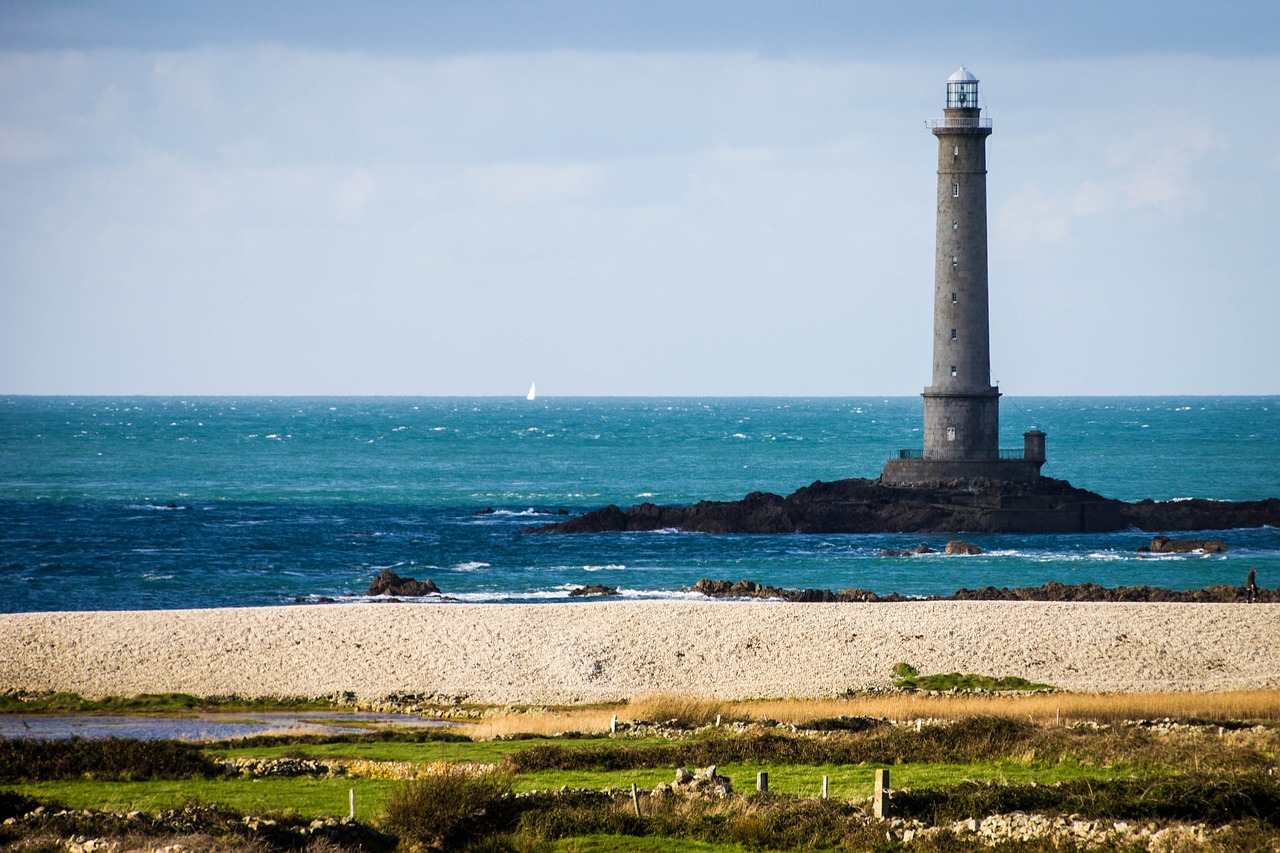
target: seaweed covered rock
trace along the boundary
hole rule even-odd
[[[402,578],[390,569],[384,569],[372,583],[365,594],[370,596],[385,595],[400,597],[416,597],[440,593],[438,587],[429,579],[425,581],[419,581],[413,578]]]

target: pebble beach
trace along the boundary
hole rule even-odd
[[[347,692],[371,700],[399,693],[488,704],[568,704],[612,701],[662,693],[730,699],[831,697],[848,691],[891,686],[894,663],[907,661],[922,671],[1016,676],[1079,692],[1158,692],[1280,688],[1274,648],[1280,639],[1280,605],[1120,603],[954,602],[799,604],[768,602],[604,601],[541,605],[375,603],[216,609],[0,614],[0,690],[71,691],[90,697],[178,691],[202,696],[317,697]]]

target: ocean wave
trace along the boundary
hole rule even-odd
[[[462,571],[474,571],[491,567],[491,563],[476,561],[467,561],[451,567],[453,570]]]
[[[488,516],[499,517],[521,517],[542,516],[555,515],[551,512],[546,510],[541,510],[531,508],[521,511],[516,511],[500,509],[484,513]]]

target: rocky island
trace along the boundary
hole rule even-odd
[[[1099,533],[1134,528],[1151,532],[1225,529],[1280,526],[1280,498],[1235,502],[1199,499],[1125,502],[1075,487],[1063,480],[1041,477],[1027,483],[980,477],[923,484],[898,484],[861,478],[814,483],[785,496],[756,491],[737,501],[702,501],[690,506],[661,506],[645,502],[625,510],[613,504],[558,523],[526,528],[526,533],[582,533],[669,530],[724,534],[835,533]]]

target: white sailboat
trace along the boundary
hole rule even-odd
[[[531,385],[526,397],[527,400],[532,401],[536,400],[536,382],[530,384]]]

